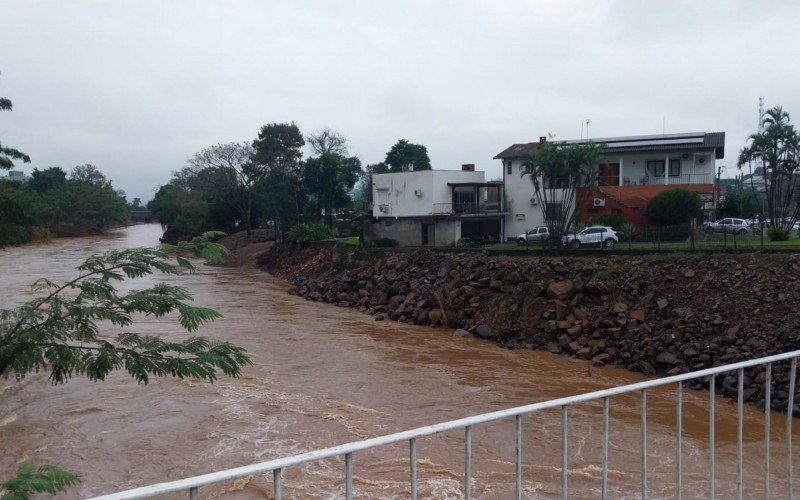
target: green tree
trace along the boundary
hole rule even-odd
[[[70,180],[81,182],[100,188],[112,188],[112,182],[93,165],[89,164],[85,164],[74,167],[69,176]]]
[[[255,152],[253,158],[255,162],[267,169],[268,174],[259,189],[260,193],[259,199],[267,220],[272,221],[277,234],[279,229],[301,222],[307,204],[306,189],[303,183],[300,162],[302,155],[301,149],[306,143],[296,123],[272,123],[262,126],[253,144]]]
[[[389,166],[389,172],[401,172],[405,166],[412,166],[414,170],[430,170],[432,169],[426,146],[411,143],[405,139],[401,139],[386,153],[385,164]]]
[[[72,170],[67,181],[63,184],[48,191],[45,199],[47,206],[47,225],[54,234],[60,236],[68,236],[98,233],[111,227],[123,224],[129,219],[126,201],[119,197],[111,182],[92,165],[82,165]]]
[[[34,371],[47,370],[52,384],[63,384],[76,375],[85,376],[94,381],[103,380],[111,371],[124,369],[139,383],[147,384],[152,376],[216,380],[218,371],[233,377],[239,377],[242,367],[252,363],[245,350],[228,342],[216,341],[203,337],[189,337],[182,340],[166,341],[158,337],[139,334],[130,330],[137,315],[163,316],[177,312],[180,325],[188,332],[194,332],[202,325],[219,317],[217,311],[193,305],[191,294],[181,287],[160,283],[146,289],[121,292],[115,286],[123,281],[157,273],[173,274],[195,270],[190,261],[178,254],[182,251],[191,251],[208,259],[220,259],[225,247],[209,242],[217,234],[207,234],[189,243],[158,249],[141,248],[118,251],[91,257],[78,267],[78,276],[60,285],[45,279],[35,282],[34,289],[42,295],[14,309],[0,311],[0,376],[22,378]],[[36,468],[23,464],[15,477],[0,484],[10,498],[28,498],[32,492],[55,492],[75,482],[78,477],[50,466]],[[106,330],[117,329],[117,336],[110,335]],[[101,321],[105,332],[99,331]]]
[[[254,161],[255,151],[250,143],[235,143],[219,144],[205,149],[193,156],[189,161],[190,168],[189,172],[198,176],[207,176],[212,182],[206,185],[206,193],[216,201],[228,205],[237,212],[246,232],[249,238],[252,230],[252,215],[255,186],[267,176],[268,170],[262,165]]]
[[[0,248],[7,245],[17,245],[22,244],[30,240],[30,228],[35,222],[40,209],[40,202],[35,192],[31,192],[21,183],[0,178]]]
[[[741,150],[738,160],[738,165],[741,170],[746,164],[752,175],[753,163],[761,162],[763,164],[764,198],[766,205],[766,216],[769,220],[770,227],[782,230],[774,234],[782,234],[791,229],[798,218],[800,206],[797,202],[797,180],[795,175],[798,165],[798,154],[800,154],[800,136],[790,121],[790,115],[778,105],[766,112],[761,123],[763,131],[750,135],[748,145]]]
[[[551,236],[550,241],[559,242],[562,235],[568,234],[576,222],[575,208],[580,205],[581,197],[586,195],[584,188],[590,186],[595,182],[597,165],[603,160],[599,146],[591,141],[580,144],[552,143],[548,142],[534,149],[523,161],[522,176],[529,176],[534,188],[534,194],[542,211],[543,218],[550,231]]]
[[[27,187],[32,190],[40,193],[44,193],[65,184],[67,179],[67,174],[61,167],[50,167],[43,170],[36,169],[35,167],[28,182]]]
[[[211,229],[228,229],[224,226],[217,226],[212,218],[210,205],[195,192],[187,190],[175,183],[171,183],[160,187],[153,199],[148,203],[148,207],[154,219],[159,221],[165,230],[163,241],[173,243],[191,238]]]
[[[651,199],[646,208],[646,215],[658,225],[674,225],[686,223],[691,219],[700,215],[702,204],[700,197],[696,192],[689,190],[679,189],[670,189],[662,191]]]
[[[30,163],[30,157],[26,154],[14,148],[4,146],[0,142],[0,169],[8,170],[14,167],[14,160],[20,160],[26,163]],[[9,99],[0,97],[0,111],[6,110],[11,111],[13,106],[11,101]]]
[[[319,221],[324,221],[328,227],[332,227],[334,210],[348,207],[351,200],[348,194],[362,173],[360,161],[357,157],[346,157],[339,154],[331,153],[306,160],[303,164],[303,179],[314,204],[314,220]]]
[[[746,194],[726,193],[724,199],[718,204],[715,215],[719,218],[729,217],[742,218],[752,218],[756,212],[754,206],[757,202],[753,192],[749,192]]]

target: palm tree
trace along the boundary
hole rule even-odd
[[[790,115],[779,105],[766,112],[762,122],[762,131],[748,137],[749,144],[741,150],[737,163],[740,170],[746,164],[752,168],[752,163],[760,161],[763,166],[764,186],[764,194],[766,202],[766,210],[770,227],[789,231],[797,220],[799,207],[796,194],[797,182],[795,175],[797,168],[797,156],[800,149],[800,136],[790,121]]]
[[[586,195],[584,188],[594,185],[597,165],[602,161],[601,146],[591,141],[582,144],[546,143],[537,147],[523,162],[523,176],[529,175],[534,189],[534,193],[542,212],[545,223],[548,227],[551,235],[550,241],[560,242],[562,236],[567,234],[576,222],[575,210],[581,203]]]

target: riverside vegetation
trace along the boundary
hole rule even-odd
[[[340,251],[317,247],[291,251],[276,249],[261,256],[259,266],[293,283],[290,292],[311,300],[349,307],[373,315],[376,320],[388,319],[413,324],[458,329],[455,336],[471,334],[503,344],[511,349],[532,348],[581,359],[596,365],[613,365],[649,375],[673,375],[799,349],[795,309],[800,297],[800,256],[681,257],[634,259],[628,257],[566,258],[494,258],[478,253],[448,254],[422,250],[384,253],[359,260],[357,250]],[[744,400],[763,408],[766,375],[762,367],[745,371]],[[773,366],[772,410],[787,411],[788,363]],[[717,390],[731,398],[737,394],[735,374],[719,375]],[[795,405],[793,412],[800,415],[800,406]]]

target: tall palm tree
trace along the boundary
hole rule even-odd
[[[748,143],[739,154],[738,165],[741,170],[744,164],[750,165],[754,162],[761,161],[763,166],[764,192],[770,227],[790,230],[797,219],[800,206],[797,202],[797,156],[800,149],[800,136],[790,121],[790,115],[779,105],[766,112],[762,122],[762,131],[749,136]]]
[[[544,220],[550,231],[552,241],[559,242],[562,235],[567,234],[576,221],[576,208],[583,202],[583,198],[586,194],[584,188],[594,185],[597,166],[602,160],[601,146],[591,141],[582,144],[546,143],[537,147],[523,162],[523,176],[529,175],[534,189],[534,194],[542,211]]]

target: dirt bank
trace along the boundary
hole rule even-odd
[[[598,257],[594,258],[495,258],[476,253],[448,254],[425,251],[398,252],[359,258],[358,251],[344,253],[321,247],[264,253],[258,265],[293,284],[292,292],[308,299],[356,308],[377,318],[459,329],[513,348],[533,348],[584,359],[596,365],[611,364],[650,375],[674,375],[800,348],[798,305],[800,301],[800,256],[752,255],[735,257],[663,258]],[[788,363],[773,366],[772,408],[784,412],[787,406]],[[765,374],[761,367],[746,371],[744,396],[748,402],[764,407]],[[735,373],[718,377],[717,390],[729,396],[737,395]]]

